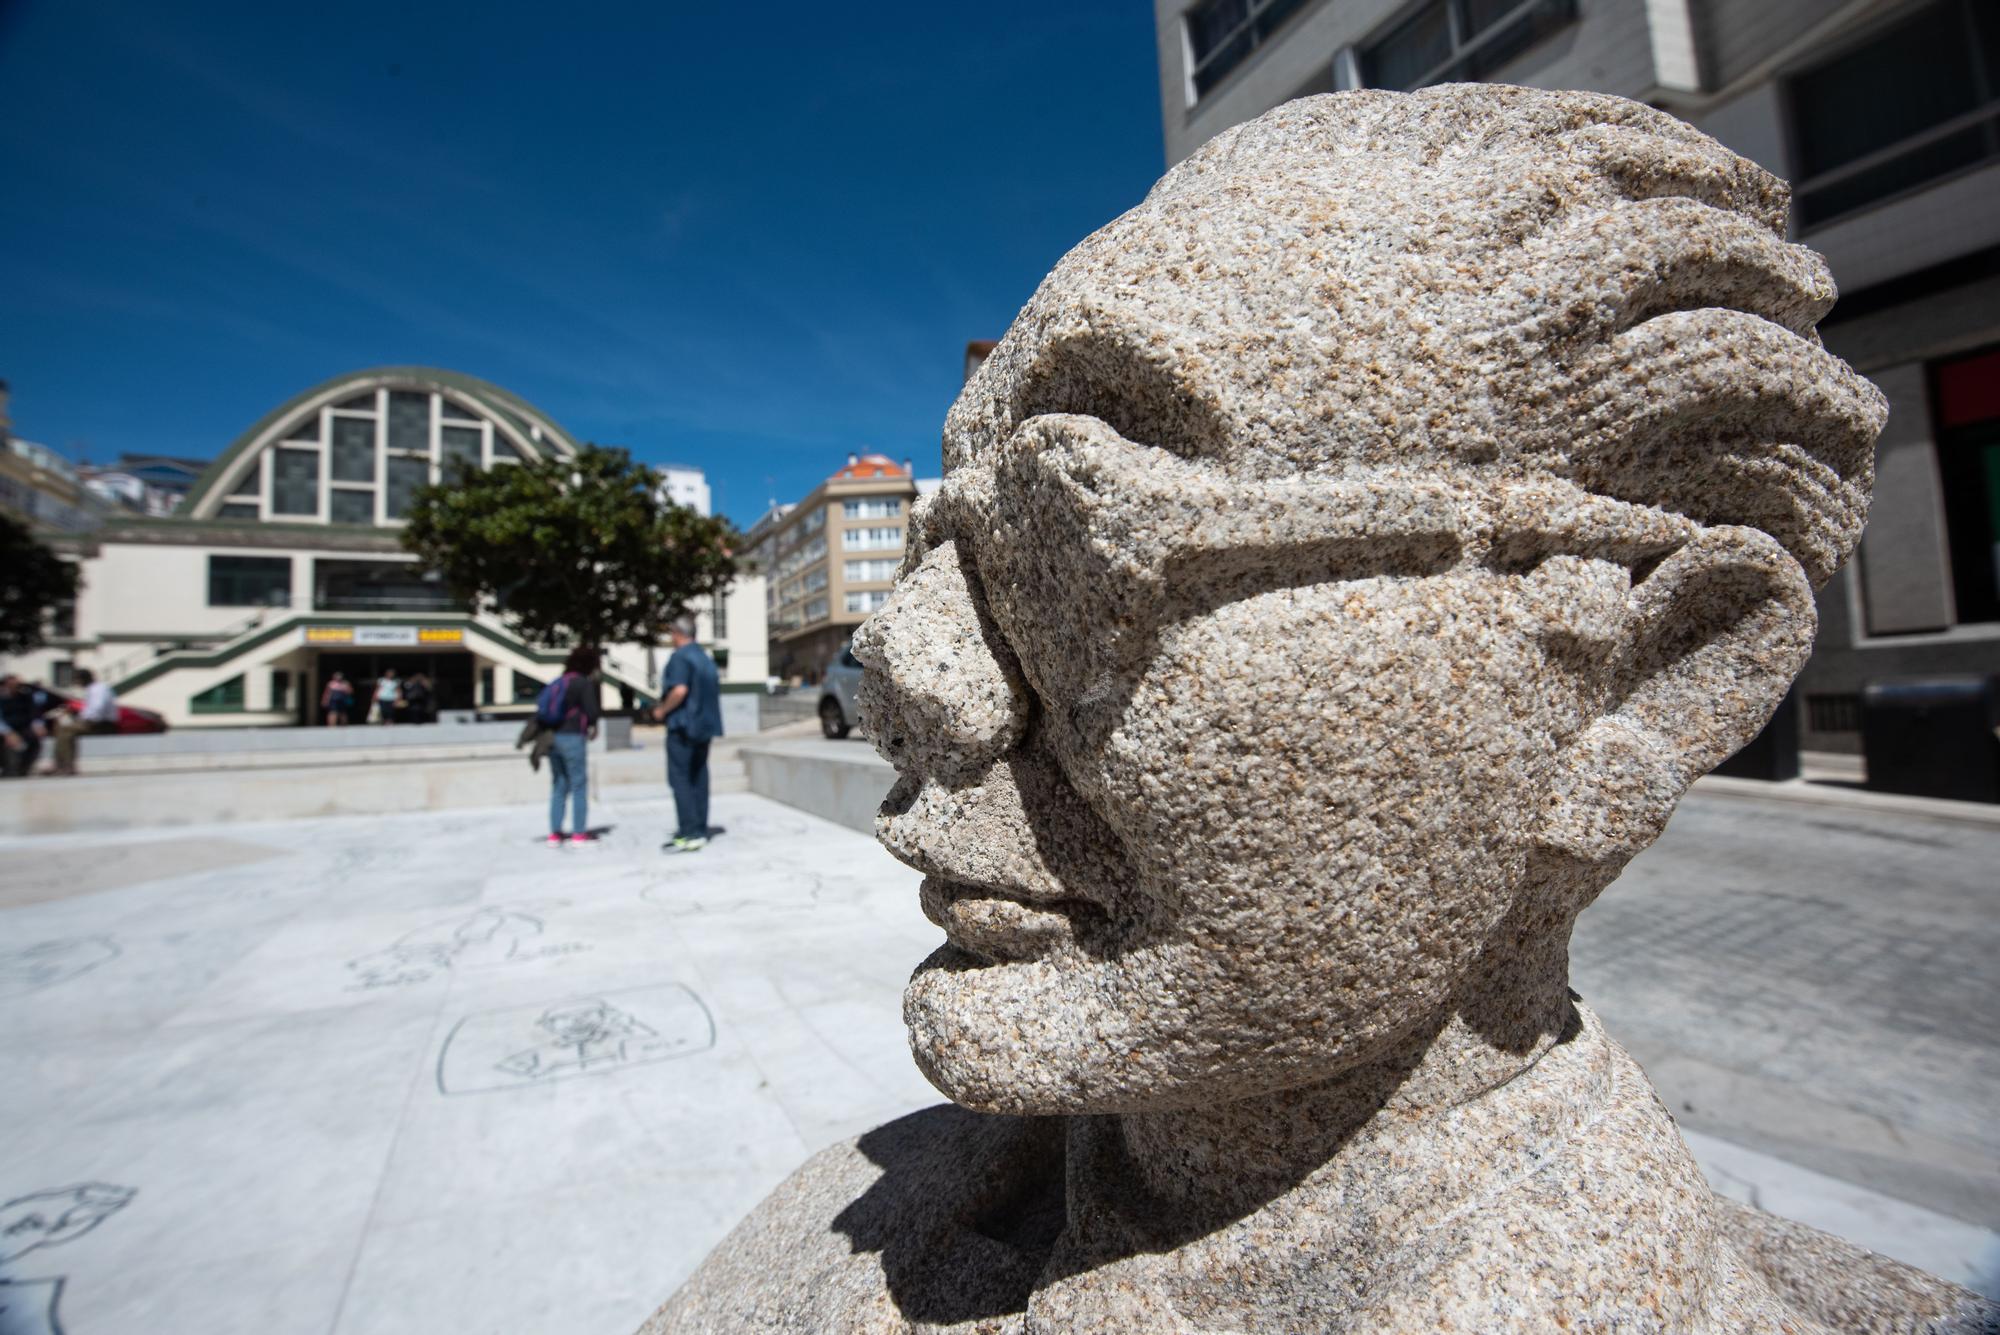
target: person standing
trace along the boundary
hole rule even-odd
[[[543,699],[538,700],[538,720],[554,731],[548,755],[551,776],[550,831],[546,841],[552,848],[565,843],[562,827],[565,798],[571,805],[570,845],[588,844],[596,841],[588,826],[587,743],[595,738],[600,716],[599,688],[597,680],[598,654],[594,649],[580,646],[568,654],[561,677],[544,689]]]
[[[415,724],[431,723],[431,708],[432,694],[429,679],[424,673],[419,672],[411,676],[402,686],[403,699],[407,708],[406,721]]]
[[[374,700],[380,725],[393,725],[400,700],[400,687],[394,668],[385,668],[377,681],[374,693]]]
[[[336,670],[331,674],[322,693],[321,706],[326,726],[346,726],[350,721],[353,699],[353,687],[342,671]]]
[[[709,779],[707,763],[711,740],[723,733],[718,674],[713,660],[695,640],[695,622],[691,616],[678,617],[671,625],[670,634],[674,649],[662,673],[662,701],[652,712],[654,719],[666,721],[668,781],[675,801],[678,827],[674,837],[662,846],[664,851],[695,852],[706,846],[708,835]]]
[[[73,777],[77,772],[78,740],[84,734],[114,734],[118,732],[119,711],[115,692],[108,682],[99,681],[90,669],[79,669],[75,680],[85,689],[77,719],[58,718],[55,739],[55,774]]]

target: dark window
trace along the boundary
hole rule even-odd
[[[290,557],[265,557],[210,555],[209,560],[209,579],[208,602],[210,606],[283,606],[290,602],[292,562]]]
[[[51,608],[48,634],[55,639],[73,639],[76,635],[76,603],[74,599],[58,601]]]
[[[417,488],[428,484],[430,479],[430,465],[428,460],[392,457],[387,460],[387,475],[386,513],[390,519],[401,519],[407,514],[412,494]]]
[[[1372,41],[1363,44],[1358,51],[1362,81],[1369,87],[1404,91],[1441,82],[1476,81],[1485,78],[1576,18],[1576,0],[1430,0]]]
[[[1959,623],[2000,622],[2000,348],[1937,365],[1934,369],[1933,388],[1940,479],[1943,486],[1946,532]]]
[[[190,698],[190,711],[198,714],[242,712],[244,708],[244,678],[241,674]]]
[[[507,438],[496,428],[494,432],[494,447],[493,451],[495,459],[510,458],[521,461],[528,461],[533,457],[520,448],[511,440]]]
[[[308,451],[279,448],[271,452],[273,471],[271,510],[274,515],[317,515],[318,509],[320,455],[317,450]]]
[[[261,492],[261,462],[261,458],[252,464],[230,492],[230,496],[259,496]]]
[[[316,411],[302,420],[286,433],[285,439],[317,442],[320,438],[320,427],[321,415]]]
[[[373,390],[347,398],[335,405],[339,409],[373,412],[377,409],[377,395]]]
[[[1196,98],[1203,97],[1277,31],[1284,21],[1303,6],[1304,0],[1205,0],[1185,14],[1186,31],[1193,64],[1190,76]]]
[[[1860,728],[1860,697],[1856,694],[1809,694],[1806,698],[1809,731],[1822,733],[1843,732],[1858,732]]]
[[[314,561],[314,609],[324,611],[462,611],[462,605],[449,594],[439,577],[422,572],[413,562],[320,558]]]
[[[229,520],[255,520],[261,518],[260,507],[254,503],[226,503],[219,507],[218,518]]]
[[[540,691],[547,683],[529,677],[515,670],[512,674],[513,682],[513,703],[518,704],[535,702]]]
[[[476,421],[480,420],[474,411],[454,402],[450,398],[440,397],[440,415],[446,419],[466,421]]]
[[[428,453],[430,448],[430,394],[408,391],[391,391],[389,398],[388,427],[388,448]]]
[[[447,426],[440,427],[442,460],[445,466],[444,475],[450,477],[450,466],[456,461],[462,461],[473,469],[481,465],[481,431],[475,427]]]
[[[330,521],[334,523],[372,525],[375,521],[375,494],[373,490],[358,490],[335,487],[330,494]]]
[[[282,712],[290,709],[290,698],[291,674],[284,670],[273,670],[271,681],[271,710]]]
[[[51,669],[52,675],[51,684],[58,690],[68,690],[74,687],[76,680],[76,664],[72,659],[53,662]]]
[[[335,418],[333,422],[331,474],[333,480],[373,483],[376,479],[376,423],[371,419]]]
[[[2000,7],[1987,0],[1946,0],[1927,6],[1847,52],[1787,81],[1797,163],[1794,197],[1801,226],[1811,226],[2000,156]]]

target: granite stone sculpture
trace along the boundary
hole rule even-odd
[[[922,905],[947,938],[909,982],[904,1005],[916,1062],[951,1099],[814,1157],[719,1246],[646,1331],[1942,1331],[1992,1328],[1994,1308],[1934,1277],[1713,1196],[1645,1076],[1566,986],[1572,920],[1660,831],[1688,785],[1760,729],[1806,658],[1816,624],[1812,592],[1855,548],[1885,400],[1816,339],[1835,292],[1822,260],[1785,240],[1786,186],[1668,115],[1614,97],[1475,85],[1304,98],[1215,139],[1057,265],[947,417],[944,488],[919,508],[897,592],[856,638],[868,724],[901,776],[878,821],[884,845],[925,874]]]

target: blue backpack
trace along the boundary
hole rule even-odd
[[[568,714],[566,695],[566,690],[569,674],[562,674],[541,689],[536,700],[536,721],[544,727],[554,729],[562,726]]]

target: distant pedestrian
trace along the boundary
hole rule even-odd
[[[394,725],[400,702],[400,684],[393,668],[385,668],[377,681],[374,693],[374,699],[379,724]]]
[[[90,669],[80,669],[76,675],[77,683],[85,689],[76,719],[58,718],[55,738],[55,773],[68,776],[77,774],[78,739],[85,734],[116,734],[119,730],[119,709],[115,692],[108,683],[99,681]]]
[[[4,755],[0,755],[0,775],[10,778],[26,777],[32,773],[45,740],[50,736],[51,717],[61,706],[61,701],[51,693],[36,685],[24,681],[16,674],[10,673],[0,678],[0,719],[5,722]]]
[[[549,846],[563,845],[563,806],[567,798],[571,809],[570,844],[588,844],[596,840],[588,825],[587,743],[595,738],[600,717],[597,651],[580,645],[567,656],[562,675],[544,687],[537,700],[537,721],[553,735],[548,738],[551,782]]]
[[[324,725],[334,727],[345,726],[350,722],[354,696],[352,685],[343,672],[334,671],[329,678],[322,693],[321,705]]]
[[[709,791],[708,756],[712,739],[723,734],[718,672],[708,653],[695,640],[695,619],[685,615],[672,622],[669,633],[675,648],[662,673],[662,702],[653,710],[653,718],[667,722],[667,777],[676,804],[677,830],[663,851],[694,852],[705,847],[708,839]]]
[[[432,715],[432,691],[429,679],[424,673],[415,673],[401,687],[406,708],[406,720],[415,724],[430,723]]]

